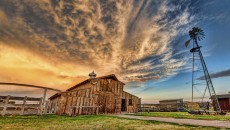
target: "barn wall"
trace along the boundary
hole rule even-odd
[[[60,101],[60,97],[55,97],[57,98],[53,98],[53,99],[46,102],[45,109],[45,113],[58,113],[59,106],[60,104],[59,99]]]
[[[87,88],[83,89],[75,89],[74,91],[70,91],[62,94],[61,96],[60,111],[59,109],[60,113],[58,114],[75,114],[77,115],[82,114],[86,114],[95,113],[96,110],[92,107],[93,108],[85,108],[80,107],[81,106],[96,106],[97,98],[93,93],[92,88],[85,87]],[[74,106],[79,106],[79,107],[78,109],[77,107],[74,111],[70,108]]]
[[[220,98],[218,99],[221,109],[224,111],[228,111],[229,113],[230,109],[230,98]]]
[[[100,107],[101,106],[99,111],[101,112],[99,113],[119,113],[121,110],[121,100],[120,95],[121,97],[123,89],[123,84],[121,82],[111,79],[99,79],[98,83],[99,85],[99,92],[97,92],[99,100],[98,98],[97,102],[98,101],[97,103]]]

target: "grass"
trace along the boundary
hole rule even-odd
[[[138,113],[133,115],[140,116],[145,116],[160,117],[165,117],[180,118],[195,119],[210,120],[217,120],[230,121],[230,113],[229,113],[226,115],[225,116],[217,115],[213,116],[215,115],[192,115],[186,112],[148,112],[150,113],[146,112],[141,112],[143,113]]]
[[[129,119],[122,118],[110,116],[100,115],[95,115],[71,117],[67,116],[49,115],[44,115],[42,116],[16,116],[0,117],[0,129],[9,130],[15,130],[13,129],[21,130],[19,129],[28,130],[41,130],[39,129],[46,130],[76,130],[74,129],[81,130],[91,130],[89,129],[98,130],[130,130],[134,129],[143,130],[165,129],[176,129],[181,130],[200,129],[204,129],[211,130],[209,129],[214,129],[216,128],[205,127],[193,126],[185,125],[181,125],[169,123],[165,123],[153,121],[148,121]]]

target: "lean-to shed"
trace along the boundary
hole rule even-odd
[[[218,99],[218,101],[220,105],[221,110],[226,112],[230,112],[230,94],[224,94],[222,95],[216,95]],[[210,98],[212,99],[215,97],[213,96]]]

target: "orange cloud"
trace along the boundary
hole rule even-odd
[[[53,88],[57,88],[63,90],[81,81],[82,80],[87,78],[84,71],[82,71],[88,68],[76,65],[64,64],[66,63],[58,64],[50,62],[49,61],[49,60],[44,57],[37,56],[37,55],[20,49],[11,48],[6,46],[0,45],[0,62],[1,62],[0,66],[1,74],[0,76],[1,82],[14,82],[30,84],[45,86]]]

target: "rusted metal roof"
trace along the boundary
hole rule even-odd
[[[221,95],[216,95],[218,99],[219,98],[230,98],[230,94],[225,94]],[[215,97],[213,96],[212,96],[211,99]]]

